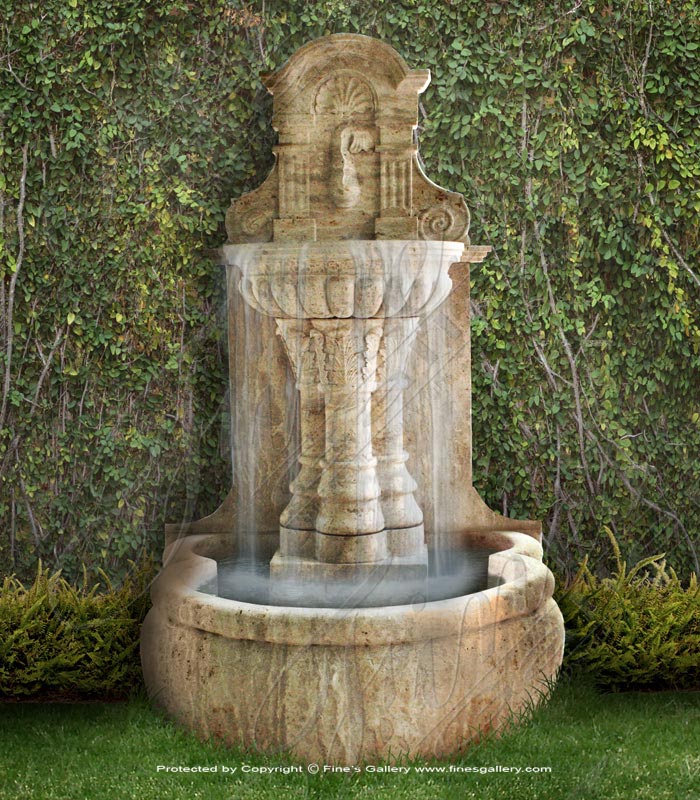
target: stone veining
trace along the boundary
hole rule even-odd
[[[462,748],[481,731],[496,729],[543,693],[562,660],[563,620],[552,598],[553,577],[542,563],[539,522],[506,519],[487,508],[473,488],[471,472],[471,360],[469,348],[469,268],[485,259],[490,248],[471,245],[465,198],[434,184],[422,172],[414,139],[420,94],[429,83],[429,71],[411,69],[390,46],[364,36],[340,34],[310,42],[264,82],[274,97],[275,167],[261,187],[235,201],[226,214],[227,243],[220,249],[227,280],[233,487],[222,507],[207,519],[166,528],[165,568],[153,588],[153,603],[142,632],[142,658],[148,691],[168,712],[204,735],[212,733],[232,744],[287,751],[312,762],[349,764],[404,756],[443,756]]]

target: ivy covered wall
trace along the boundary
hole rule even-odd
[[[369,34],[392,44],[413,67],[430,67],[434,80],[422,98],[419,137],[428,175],[464,195],[472,211],[472,242],[493,245],[494,253],[473,272],[474,441],[476,484],[489,505],[508,514],[543,519],[549,560],[565,572],[586,552],[595,564],[609,542],[601,527],[609,524],[630,559],[665,550],[679,570],[696,569],[700,515],[700,284],[698,216],[700,209],[700,6],[691,1],[568,2],[447,0],[284,2],[91,0],[0,1],[0,570],[27,574],[37,557],[73,576],[83,565],[119,576],[142,550],[158,551],[163,520],[202,516],[216,508],[230,481],[224,415],[226,383],[221,321],[222,279],[206,252],[224,241],[223,216],[230,199],[258,185],[271,167],[270,103],[260,79],[313,37],[341,31]]]

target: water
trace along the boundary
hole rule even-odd
[[[488,552],[482,550],[456,551],[449,545],[465,527],[484,525],[471,483],[471,423],[468,294],[468,270],[454,268],[455,296],[423,316],[405,367],[406,383],[401,406],[408,471],[418,484],[414,497],[423,512],[429,558],[427,576],[419,578],[385,565],[359,569],[352,580],[319,579],[315,581],[270,580],[269,560],[275,551],[263,546],[259,531],[278,531],[280,515],[290,499],[290,483],[299,471],[300,439],[300,402],[295,377],[274,319],[253,309],[238,290],[242,271],[232,265],[228,268],[229,362],[231,377],[231,445],[235,511],[232,522],[238,558],[219,561],[218,586],[207,588],[210,593],[245,602],[300,607],[376,607],[439,600],[485,589]],[[367,242],[345,243],[355,257],[357,276],[367,271]],[[297,297],[306,297],[303,270],[298,269]],[[382,423],[390,426],[399,410],[392,405]],[[307,258],[307,245],[299,246],[298,262]],[[387,363],[397,356],[387,351]]]
[[[430,602],[478,592],[486,588],[488,559],[493,551],[481,548],[445,550],[439,553],[439,558],[431,562],[425,578],[391,576],[391,565],[378,564],[352,580],[303,581],[279,580],[270,581],[269,561],[243,557],[225,558],[218,560],[217,586],[213,583],[200,587],[200,591],[225,598],[255,604],[279,606],[348,608],[363,607],[380,607]]]

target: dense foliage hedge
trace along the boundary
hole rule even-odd
[[[138,647],[140,627],[148,607],[147,579],[153,570],[145,567],[114,589],[107,580],[91,585],[84,573],[82,586],[73,586],[57,573],[51,573],[39,566],[34,582],[27,587],[13,577],[5,578],[0,595],[0,697],[35,697],[75,699],[93,697],[125,698],[142,685],[141,671]]]
[[[93,697],[126,698],[143,687],[138,648],[140,628],[149,605],[147,586],[154,567],[147,563],[135,569],[131,577],[115,588],[103,574],[100,584],[89,581],[85,573],[79,586],[40,566],[32,585],[26,586],[13,577],[4,579],[0,594],[0,698],[79,699]],[[573,674],[587,676],[603,689],[700,689],[700,587],[694,574],[685,586],[659,556],[647,558],[628,570],[613,537],[609,536],[615,556],[612,578],[599,579],[584,563],[571,581],[558,580],[556,598],[564,616],[567,635],[563,669]]]
[[[700,67],[700,7],[692,1],[630,0],[626,3],[446,0],[369,3],[352,0],[246,3],[235,0],[41,0],[0,0],[0,234],[0,515],[2,564],[26,573],[38,555],[74,575],[81,563],[119,575],[142,547],[155,548],[163,519],[213,511],[230,481],[221,411],[225,384],[218,319],[222,283],[205,252],[225,239],[222,220],[230,198],[258,185],[271,165],[270,102],[259,79],[311,38],[335,31],[363,32],[391,43],[413,67],[431,67],[434,79],[423,98],[419,140],[430,177],[465,194],[473,214],[472,241],[494,246],[494,253],[473,275],[475,477],[487,502],[506,513],[544,519],[549,553],[563,571],[587,551],[593,564],[607,547],[601,526],[611,525],[625,553],[635,560],[663,548],[676,568],[698,567],[695,545],[700,519],[699,269],[698,262]]]
[[[611,535],[616,565],[610,578],[598,579],[584,563],[570,584],[559,589],[557,599],[564,617],[567,631],[564,668],[587,674],[601,687],[610,690],[649,689],[700,689],[700,587],[696,575],[692,574],[687,586],[666,566],[662,555],[649,557],[628,570],[614,539]]]

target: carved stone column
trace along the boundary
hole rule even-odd
[[[412,145],[383,145],[376,148],[380,153],[381,162],[380,173],[380,216],[375,219],[375,233],[378,239],[390,239],[395,238],[416,239],[418,234],[417,218],[411,215],[413,191],[413,160],[418,149]]]
[[[316,558],[321,562],[342,563],[377,562],[387,557],[386,538],[380,500],[381,491],[376,472],[377,461],[372,452],[371,397],[376,385],[377,354],[382,335],[383,321],[374,319],[313,319],[311,335],[325,397],[325,454],[321,463],[322,473],[318,488],[320,502],[316,525]]]
[[[318,484],[321,473],[320,461],[324,453],[324,401],[316,359],[316,354],[311,346],[310,324],[302,320],[277,319],[277,327],[293,369],[299,394],[300,451],[298,460],[301,468],[289,487],[293,497],[280,516],[280,548],[284,555],[313,557],[313,538],[310,532],[314,530],[318,507]]]
[[[389,551],[392,555],[402,556],[422,554],[425,549],[423,521],[423,514],[414,497],[417,485],[407,468],[408,453],[404,450],[403,393],[407,385],[406,368],[412,350],[419,324],[418,318],[408,317],[385,320],[384,335],[379,355],[378,388],[374,398],[373,417],[373,444],[378,461],[377,471],[382,491],[381,504],[386,526]]]
[[[316,237],[316,224],[314,219],[309,216],[310,175],[308,147],[304,143],[291,142],[278,145],[274,150],[278,160],[277,166],[279,174],[278,189],[278,208],[279,216],[273,220],[273,237],[275,241],[314,241]],[[294,131],[297,135],[293,138],[299,138],[299,131]]]

